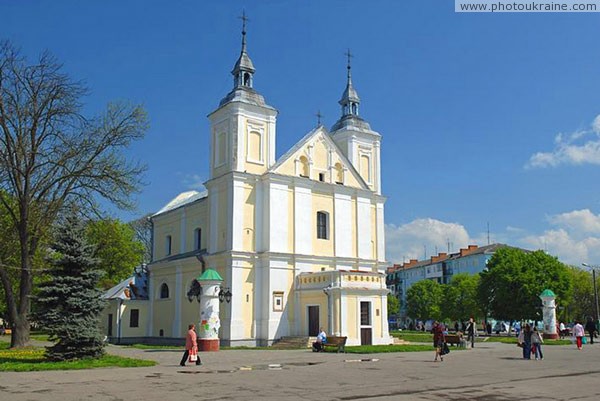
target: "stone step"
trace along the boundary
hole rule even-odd
[[[288,337],[283,337],[273,343],[272,347],[278,349],[294,349],[309,348],[311,345],[310,338],[305,336],[286,336]]]

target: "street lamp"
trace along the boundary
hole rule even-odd
[[[600,318],[598,302],[598,295],[596,281],[596,277],[595,272],[597,267],[598,269],[600,266],[594,265],[590,265],[586,263],[582,263],[582,265],[591,269],[592,271],[593,283],[594,295],[595,307],[596,317],[596,321],[597,325]]]

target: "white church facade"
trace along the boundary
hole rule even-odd
[[[107,292],[109,304],[102,319],[103,329],[112,341],[126,342],[184,338],[189,322],[199,323],[199,303],[188,299],[188,294],[203,271],[213,268],[223,279],[222,287],[228,299],[221,304],[219,337],[222,345],[264,346],[287,336],[315,336],[322,326],[328,334],[348,337],[347,345],[392,343],[388,331],[384,236],[384,198],[381,193],[380,148],[381,138],[357,112],[360,100],[353,86],[349,63],[346,87],[340,101],[342,115],[330,131],[321,125],[307,134],[284,155],[276,160],[275,149],[278,112],[254,88],[254,66],[248,54],[244,27],[241,53],[233,69],[233,88],[210,115],[210,168],[205,192],[190,191],[181,194],[151,217],[153,246],[152,259],[146,269]]]

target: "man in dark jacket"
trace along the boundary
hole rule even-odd
[[[476,323],[475,323],[473,318],[471,317],[468,322],[466,330],[467,336],[467,342],[471,341],[471,348],[475,347],[474,346],[475,339],[474,339],[477,332]]]
[[[594,344],[594,337],[596,330],[596,325],[592,317],[588,317],[585,327],[585,330],[589,333],[590,339],[590,344]]]

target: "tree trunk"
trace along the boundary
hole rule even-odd
[[[26,346],[30,341],[30,337],[29,320],[27,314],[19,314],[15,319],[12,330],[11,339],[11,348],[15,348],[22,347]]]
[[[30,298],[32,290],[32,276],[31,272],[32,266],[32,259],[30,255],[29,242],[30,238],[26,224],[22,224],[17,228],[19,229],[21,262],[20,281],[19,296],[17,312],[13,319],[13,325],[11,339],[11,348],[16,347],[24,347],[28,345],[30,338],[30,328],[28,315],[30,310]]]

